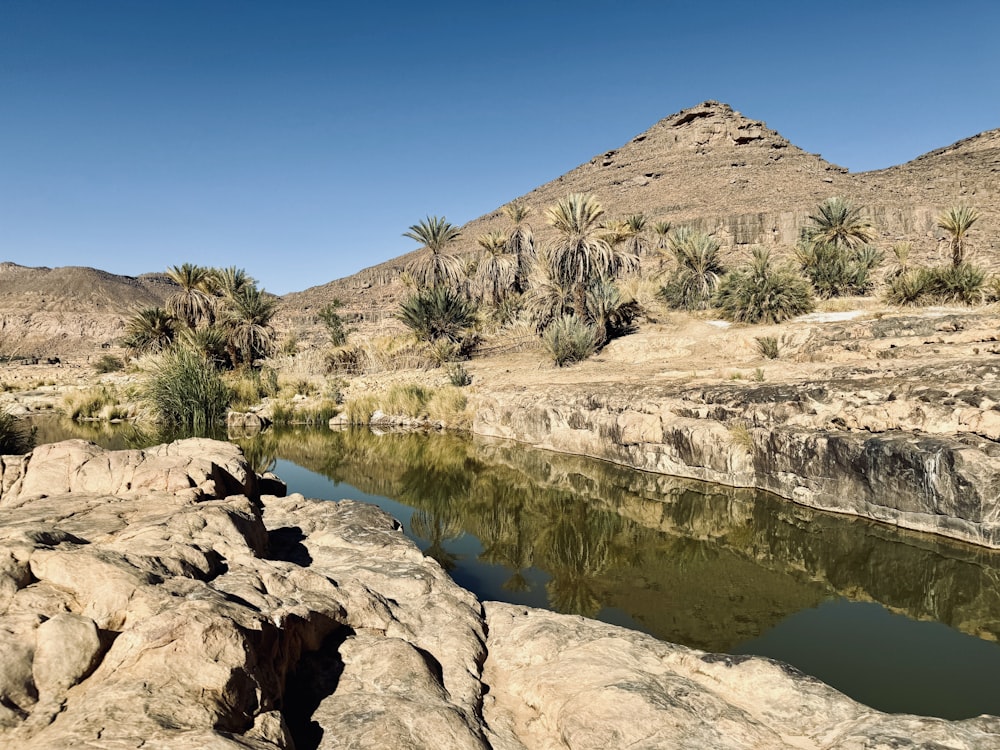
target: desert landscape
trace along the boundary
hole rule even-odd
[[[994,554],[1000,543],[1000,129],[980,133],[893,168],[855,174],[825,161],[723,103],[708,101],[670,116],[626,142],[460,228],[432,215],[408,228],[419,245],[412,253],[297,293],[266,295],[267,278],[228,286],[190,257],[133,279],[86,267],[40,268],[0,263],[0,404],[17,428],[54,411],[81,419],[196,428],[214,420],[251,432],[286,423],[457,431],[611,462],[631,469],[768,492],[796,505],[873,521]],[[776,661],[709,654],[575,616],[477,600],[398,533],[398,523],[366,506],[284,498],[280,478],[253,470],[237,447],[197,437],[156,448],[112,453],[75,441],[3,458],[0,529],[8,541],[0,565],[0,738],[23,747],[174,747],[464,747],[474,748],[621,747],[999,747],[1000,721],[994,715],[959,721],[879,713]],[[160,410],[151,382],[194,355],[195,370],[217,374],[222,402],[193,416]],[[604,268],[587,277],[558,253],[563,244],[598,254],[578,267]],[[288,684],[310,683],[308,716],[293,716]],[[136,321],[158,309],[169,335],[154,341]],[[826,212],[838,210],[844,235],[824,235]],[[524,271],[517,244],[527,235],[533,244]],[[191,290],[203,295],[211,313],[191,308]],[[295,721],[323,727],[319,741]]]

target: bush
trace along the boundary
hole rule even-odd
[[[215,365],[195,352],[185,348],[181,348],[162,357],[141,388],[141,396],[157,419],[165,425],[195,429],[202,428],[224,420],[233,393],[223,380]]]
[[[573,316],[566,315],[559,318],[552,322],[545,330],[542,336],[543,342],[555,365],[561,367],[585,359],[595,352],[598,339],[598,334],[595,327],[584,322]]]
[[[456,343],[461,342],[475,321],[475,306],[468,298],[446,286],[437,286],[429,289],[421,290],[404,301],[397,316],[400,321],[414,332],[421,340],[429,342],[444,338]]]
[[[125,410],[118,406],[118,397],[116,391],[104,386],[100,386],[81,391],[70,392],[63,399],[64,412],[73,420],[104,418],[120,418]]]
[[[767,359],[777,359],[780,354],[780,345],[777,337],[769,336],[763,337],[755,337],[757,352]]]
[[[986,271],[980,267],[965,263],[964,264],[912,269],[889,280],[886,300],[895,305],[918,305],[938,303],[957,303],[971,305],[983,302],[989,292],[986,286]]]
[[[472,376],[466,371],[463,365],[459,364],[454,364],[447,369],[450,384],[456,387],[463,387],[471,384],[472,380]]]
[[[755,247],[750,265],[727,274],[720,286],[715,299],[724,317],[735,322],[750,323],[778,323],[795,316],[809,312],[815,307],[808,283],[787,266],[774,267],[771,263],[769,251]]]
[[[35,428],[26,426],[24,422],[6,411],[0,410],[0,455],[14,455],[23,454],[31,451],[35,443]]]
[[[93,363],[94,370],[99,374],[103,374],[122,371],[124,368],[124,362],[118,357],[108,354],[103,355]]]
[[[707,307],[718,285],[720,276],[725,272],[719,257],[720,246],[715,240],[705,233],[682,227],[670,236],[669,243],[678,267],[674,277],[661,288],[659,295],[669,307],[691,310],[703,309]]]
[[[337,347],[341,347],[346,344],[348,335],[351,331],[347,329],[344,319],[337,311],[344,305],[340,299],[335,299],[318,311],[318,316],[327,332],[332,346]]]
[[[958,303],[968,305],[978,304],[983,302],[985,294],[984,288],[986,276],[985,270],[980,267],[967,263],[962,263],[955,265],[948,265],[934,269],[936,278],[933,287],[933,292],[936,297],[943,302]]]
[[[803,244],[797,252],[802,271],[809,279],[818,295],[825,298],[840,296],[864,295],[870,292],[873,286],[872,271],[884,260],[884,254],[872,245],[865,245],[855,248],[851,248],[821,242]]]

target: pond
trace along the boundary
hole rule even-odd
[[[645,632],[658,638],[716,652],[762,655],[780,659],[879,710],[958,718],[1000,711],[1000,553],[857,519],[809,510],[767,494],[635,471],[604,462],[531,449],[519,444],[444,434],[375,434],[364,430],[276,429],[252,439],[237,439],[258,472],[271,468],[296,492],[319,500],[350,498],[375,503],[402,521],[407,535],[478,597],[584,615]],[[137,447],[150,441],[134,432],[50,420],[39,423],[39,441],[81,436],[110,447]]]

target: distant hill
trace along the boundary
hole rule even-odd
[[[544,208],[571,192],[593,193],[612,218],[641,211],[650,221],[669,220],[675,225],[694,225],[709,231],[736,257],[745,257],[750,246],[760,244],[776,248],[779,254],[791,251],[802,227],[818,203],[832,196],[843,196],[864,207],[878,229],[878,244],[886,248],[901,240],[913,242],[912,261],[935,260],[944,250],[934,218],[944,208],[965,201],[983,214],[971,238],[978,262],[995,269],[1000,263],[1000,129],[989,131],[924,155],[902,166],[856,174],[799,148],[764,123],[746,118],[726,104],[709,101],[666,118],[620,147],[602,153],[520,198],[533,210],[529,221],[541,242],[553,237],[542,216]],[[335,297],[345,302],[345,312],[374,323],[391,311],[404,291],[397,275],[414,253],[409,253],[342,279],[285,296],[284,314],[289,327],[308,326],[316,310]],[[462,226],[462,238],[454,245],[457,252],[474,253],[476,237],[489,230],[507,228],[500,208]]]
[[[163,274],[148,274],[137,277],[122,276],[87,267],[34,268],[3,261],[0,265],[0,356],[27,355],[62,356],[93,350],[103,344],[115,342],[123,333],[124,319],[139,309],[162,304],[174,285]]]

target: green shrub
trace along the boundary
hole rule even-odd
[[[104,354],[93,363],[94,370],[100,374],[123,371],[124,367],[124,362],[118,357],[108,354]]]
[[[715,301],[724,317],[735,322],[750,323],[777,323],[808,312],[815,308],[809,284],[788,266],[772,266],[769,250],[754,248],[752,261],[749,265],[729,273],[723,280],[716,295]]]
[[[978,304],[983,302],[985,294],[984,288],[986,276],[985,269],[965,262],[954,265],[948,265],[934,269],[936,277],[933,290],[934,295],[943,302],[970,305]]]
[[[0,455],[15,455],[27,453],[34,447],[36,431],[34,427],[28,427],[25,422],[5,411],[0,410]]]
[[[223,380],[215,365],[197,353],[184,347],[164,355],[142,386],[140,393],[150,410],[161,423],[170,426],[197,429],[222,421],[225,417],[233,393]]]
[[[596,350],[598,336],[595,327],[580,320],[574,316],[567,315],[554,320],[545,330],[542,336],[543,342],[555,365],[559,367],[586,359]]]
[[[895,276],[888,281],[886,300],[892,304],[902,306],[909,306],[929,303],[932,298],[932,290],[935,274],[928,268],[912,268]]]
[[[809,279],[817,294],[824,298],[843,296],[863,295],[869,293],[873,286],[872,271],[881,264],[885,254],[870,244],[852,248],[839,245],[819,242],[802,244],[797,253],[802,271]]]
[[[755,337],[757,351],[762,356],[768,359],[777,359],[780,354],[780,346],[778,338],[773,336],[766,336],[762,337]]]
[[[457,343],[462,341],[475,321],[475,306],[468,298],[446,286],[437,286],[429,289],[422,290],[404,300],[397,316],[400,321],[409,328],[422,340],[429,342],[444,338]]]
[[[677,263],[677,269],[673,278],[661,288],[659,295],[669,307],[691,310],[706,309],[725,270],[719,258],[720,244],[707,234],[683,226],[669,236],[669,245]]]
[[[987,287],[985,269],[964,262],[958,265],[949,265],[926,268],[914,268],[889,280],[886,300],[895,305],[919,305],[939,303],[957,303],[969,305],[982,303],[991,292]]]
[[[337,347],[341,347],[345,345],[350,331],[346,326],[343,317],[337,312],[343,305],[342,301],[338,299],[334,299],[329,303],[318,311],[318,316],[327,332],[332,346]]]
[[[448,368],[448,375],[451,385],[458,387],[463,387],[471,384],[473,378],[459,362]]]

